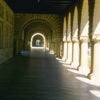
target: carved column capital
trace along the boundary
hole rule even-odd
[[[81,36],[80,39],[81,42],[89,42],[89,37],[87,36]]]
[[[94,34],[92,38],[92,39],[94,42],[95,43],[100,42],[100,34]]]
[[[79,42],[78,37],[73,37],[72,40],[72,42]]]

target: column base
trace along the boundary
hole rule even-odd
[[[67,65],[68,64],[71,64],[71,60],[67,59],[69,60],[66,60]]]
[[[50,50],[49,53],[51,54],[55,54],[53,50]]]
[[[78,69],[79,63],[73,62],[71,65],[72,68]]]
[[[66,61],[66,58],[64,57],[61,58],[63,59],[61,60]]]
[[[84,75],[88,76],[88,75],[90,72],[90,70],[88,66],[83,66],[82,64],[79,68],[79,72]]]
[[[89,74],[88,77],[88,78],[97,84],[99,84],[100,86],[100,73],[91,73],[93,74]]]

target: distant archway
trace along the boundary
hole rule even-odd
[[[43,34],[39,33],[37,33],[33,34],[33,36],[31,38],[30,46],[31,48],[38,47],[46,47],[46,42],[45,44],[46,41],[45,36]]]

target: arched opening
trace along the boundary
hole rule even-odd
[[[44,42],[43,38],[39,35],[37,35],[33,38],[32,43],[32,47],[35,47],[33,46],[38,47],[43,47]]]
[[[31,50],[33,48],[40,48],[38,47],[42,48],[45,48],[46,46],[46,42],[45,44],[46,41],[45,36],[43,34],[39,33],[34,33],[36,34],[33,34],[31,38],[30,46]]]

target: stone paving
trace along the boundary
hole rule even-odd
[[[67,67],[67,65],[59,59],[56,59],[54,55],[48,53],[48,52],[37,50],[33,50],[33,52],[29,53],[27,52],[26,56],[25,54],[24,56],[24,52],[22,56],[20,56],[20,55],[13,58],[0,65],[0,100],[100,100],[100,94],[99,96],[100,90],[100,86],[97,86],[93,84],[88,83],[88,81],[84,81],[81,79],[87,80],[87,78],[79,73],[74,69],[70,67]]]

